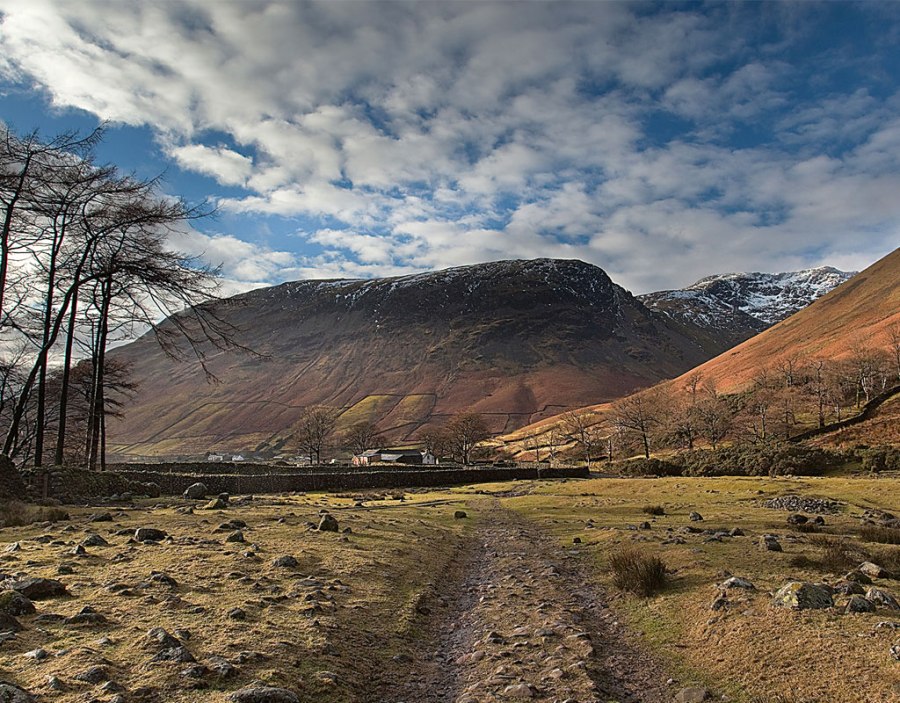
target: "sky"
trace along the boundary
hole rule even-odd
[[[317,2],[0,0],[0,119],[21,134],[37,129],[44,135],[108,124],[98,157],[144,177],[162,174],[166,192],[215,205],[218,213],[176,236],[172,247],[222,266],[227,293],[294,279],[397,275],[507,258],[574,257],[596,264],[634,293],[684,286],[709,274],[737,271],[785,271],[823,265],[858,271],[900,245],[900,3],[797,3],[451,2]]]

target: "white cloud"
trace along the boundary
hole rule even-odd
[[[320,230],[301,232],[297,251],[277,251],[238,232],[218,237],[193,233],[181,244],[221,262],[237,286],[312,274],[370,275],[510,257],[576,256],[599,264],[638,291],[681,284],[691,277],[738,268],[781,269],[834,260],[859,261],[883,254],[900,227],[900,203],[895,197],[900,171],[900,98],[885,96],[884,84],[817,88],[823,77],[795,62],[792,41],[818,30],[814,7],[702,6],[649,8],[625,3],[205,2],[0,1],[0,74],[39,85],[59,107],[75,107],[109,119],[153,128],[167,154],[182,168],[212,177],[225,186],[243,186],[248,194],[218,199],[224,212],[323,221]]]

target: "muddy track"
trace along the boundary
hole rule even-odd
[[[626,641],[623,630],[603,602],[602,594],[581,575],[574,558],[535,526],[493,500],[482,503],[476,536],[421,607],[421,628],[405,654],[395,658],[389,670],[382,672],[367,701],[382,703],[485,703],[523,699],[575,703],[589,703],[614,700],[624,703],[654,703],[673,699],[663,671]]]

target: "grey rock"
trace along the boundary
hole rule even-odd
[[[0,632],[18,632],[22,630],[22,626],[14,616],[5,612],[0,612]]]
[[[299,699],[296,694],[286,689],[273,687],[259,686],[248,686],[232,693],[227,696],[227,700],[237,703],[299,703]]]
[[[166,532],[157,528],[143,527],[135,530],[133,538],[139,542],[152,541],[160,541],[164,539],[168,536]]]
[[[105,667],[97,665],[98,666],[93,666],[84,671],[74,675],[73,678],[77,680],[89,683],[96,684],[107,681],[110,679],[108,671]]]
[[[777,591],[773,599],[773,605],[780,607],[785,607],[799,610],[810,609],[820,609],[833,607],[834,603],[830,592],[819,585],[794,581],[786,584]]]
[[[852,595],[845,607],[845,613],[860,613],[875,612],[875,605],[866,598],[860,595]]]
[[[98,547],[109,546],[108,541],[98,534],[93,533],[87,536],[85,539],[80,542],[80,546],[85,547]]]
[[[53,579],[39,578],[27,578],[17,580],[7,581],[2,585],[6,588],[16,591],[31,600],[38,600],[68,595],[65,585],[58,581]]]
[[[34,703],[35,699],[30,693],[18,687],[11,684],[0,682],[0,703]]]
[[[867,561],[862,563],[857,567],[857,571],[871,578],[890,578],[892,574],[876,563]]]
[[[466,511],[462,510],[456,510],[454,513],[454,518],[457,519],[464,519],[468,517]]]
[[[197,482],[192,484],[184,491],[183,496],[185,499],[198,500],[206,498],[209,490],[205,484],[201,482]]]
[[[794,525],[799,525],[806,524],[810,519],[806,516],[798,513],[794,513],[789,515],[787,519],[787,523]]]
[[[703,517],[699,512],[693,511],[689,514],[689,519],[692,521],[703,521]]]
[[[225,541],[228,543],[241,543],[245,542],[243,531],[237,530],[227,536]]]
[[[767,551],[782,552],[783,549],[777,538],[773,535],[763,535],[760,540],[760,548]]]
[[[297,568],[299,564],[298,560],[294,557],[289,555],[285,555],[277,558],[273,560],[272,564],[276,567],[283,568]]]
[[[748,580],[738,577],[730,577],[720,585],[720,588],[726,589],[733,588],[737,588],[749,590],[755,590],[756,588],[754,584]]]
[[[710,692],[706,689],[701,687],[687,687],[681,689],[676,695],[674,699],[676,703],[701,703],[711,698]]]
[[[326,513],[326,514],[322,516],[318,524],[317,529],[319,531],[339,532],[339,526],[337,520],[331,515]]]
[[[900,610],[900,603],[890,594],[880,589],[872,587],[866,591],[865,597],[877,607],[892,610]]]
[[[846,596],[855,595],[864,595],[865,591],[861,584],[853,581],[842,581],[835,584],[834,589],[835,593]]]

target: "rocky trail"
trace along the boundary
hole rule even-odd
[[[673,700],[666,676],[652,661],[628,644],[623,628],[607,608],[600,593],[579,572],[575,557],[538,528],[494,501],[481,506],[477,535],[431,595],[418,605],[422,622],[406,652],[396,655],[389,670],[381,672],[373,690],[372,703],[488,703],[492,701],[526,700],[580,703],[612,701],[642,703]]]

